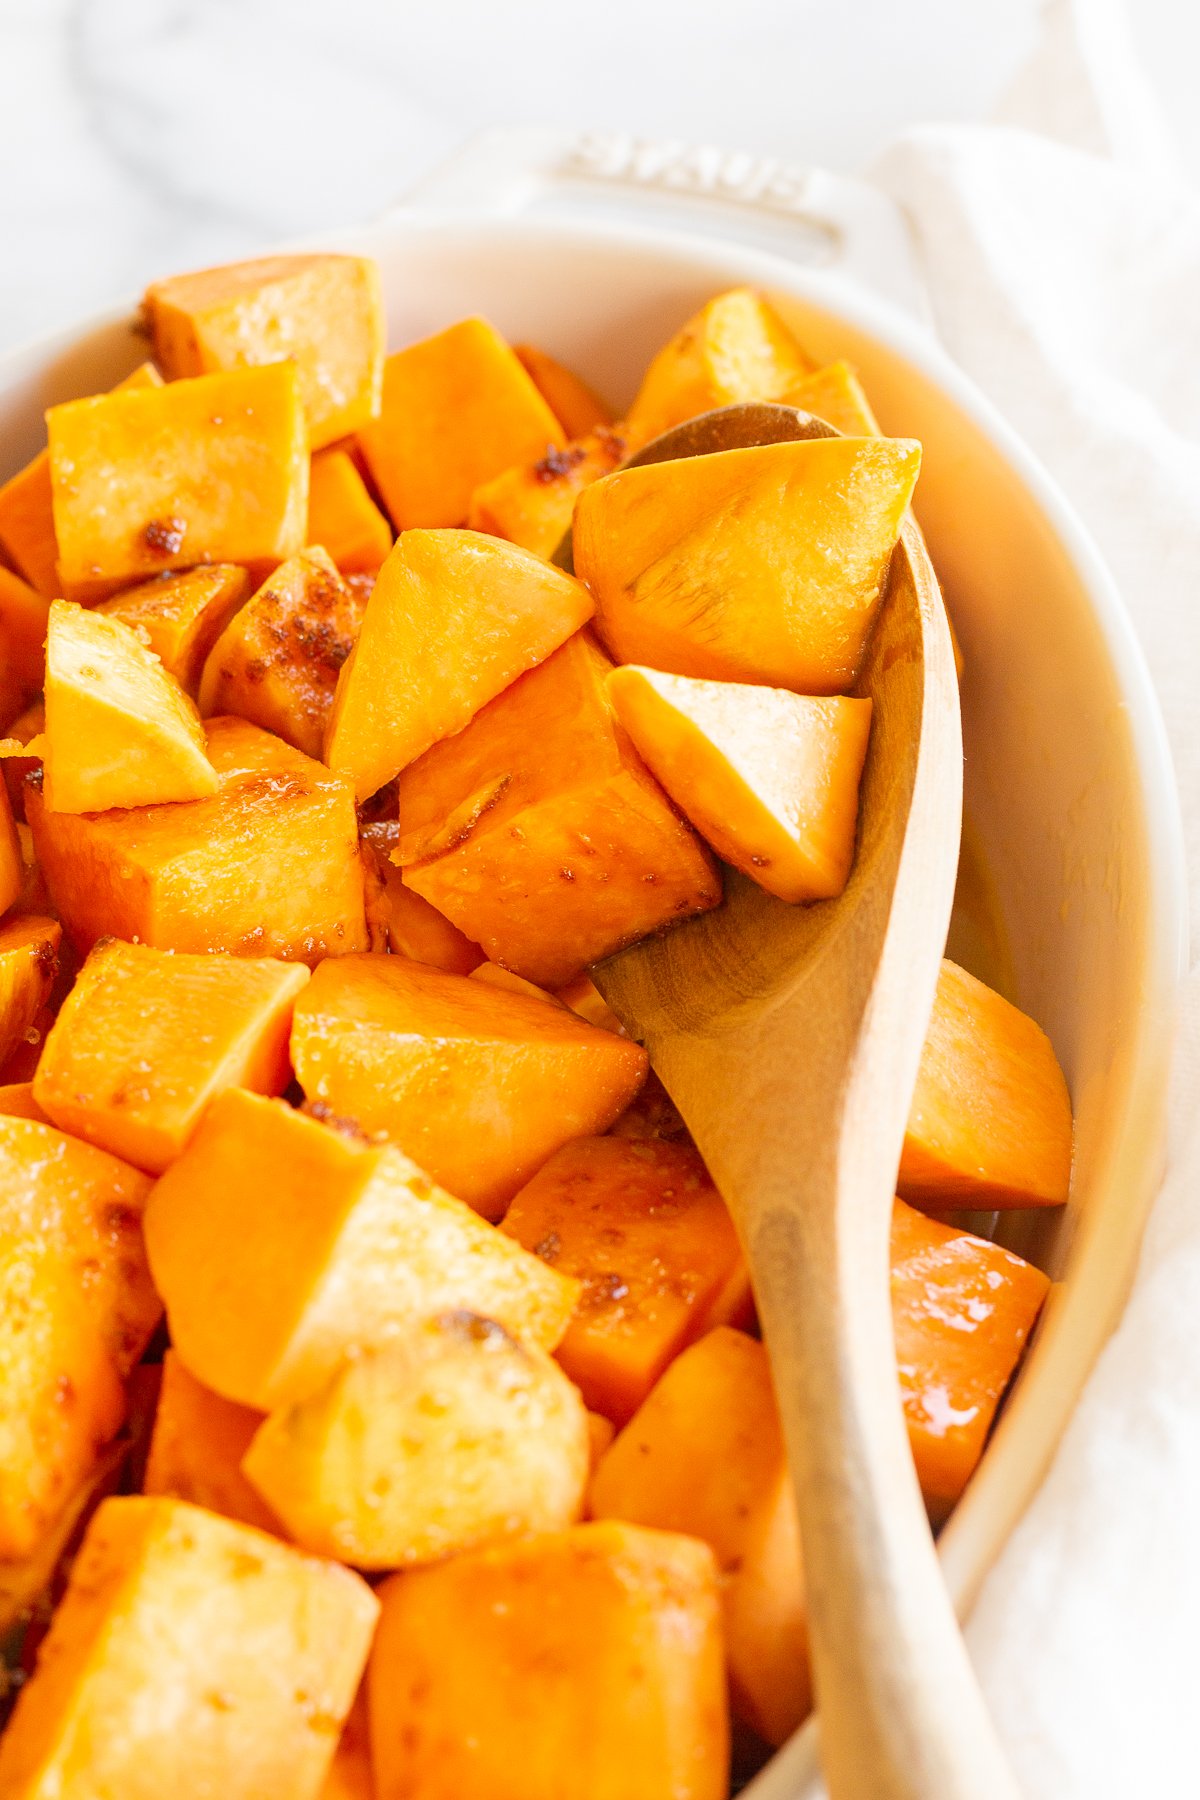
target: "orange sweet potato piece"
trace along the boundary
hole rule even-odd
[[[688,322],[652,361],[627,418],[640,443],[679,423],[712,409],[744,401],[778,401],[814,366],[771,306],[760,295],[745,287],[715,296]]]
[[[591,618],[592,601],[580,582],[529,553],[473,532],[406,530],[381,570],[367,606],[358,641],[340,676],[325,742],[328,766],[353,778],[359,800],[367,798],[436,742],[462,730],[476,713],[524,672],[545,659]]]
[[[360,1687],[359,1693],[348,1717],[326,1780],[320,1791],[319,1800],[375,1800],[375,1788],[370,1758],[369,1727],[365,1699],[365,1688]]]
[[[166,670],[190,696],[195,697],[203,668],[212,647],[250,591],[248,571],[234,564],[216,564],[158,577],[127,590],[98,605],[95,610],[128,625],[160,660]]]
[[[545,352],[530,344],[516,344],[514,352],[557,418],[568,438],[581,438],[599,427],[611,425],[613,413],[580,376]]]
[[[571,525],[575,502],[584,488],[618,467],[627,450],[627,439],[619,429],[603,427],[560,448],[551,446],[536,461],[508,469],[474,490],[467,521],[471,528],[506,539],[542,557],[551,558]]]
[[[558,989],[555,997],[586,1021],[600,1028],[623,1034],[624,1029],[620,1021],[594,983],[587,975],[581,974]]]
[[[30,1119],[46,1124],[51,1122],[33,1097],[31,1081],[0,1084],[0,1115]]]
[[[7,730],[14,719],[36,698],[43,685],[45,666],[44,650],[49,608],[44,596],[8,569],[0,566],[0,727]]]
[[[735,1710],[770,1743],[779,1744],[802,1720],[810,1706],[804,1626],[804,1591],[794,1504],[766,1351],[762,1344],[737,1331],[721,1328],[709,1332],[674,1361],[599,1463],[589,1493],[590,1514],[688,1534],[709,1544],[725,1577],[726,1646]]]
[[[206,728],[207,750],[220,785],[212,799],[83,815],[51,813],[35,788],[27,792],[27,808],[38,857],[66,930],[82,954],[106,934],[179,951],[217,951],[316,962],[324,955],[365,948],[367,938],[353,796],[347,784],[277,738],[239,719],[210,720]]]
[[[288,360],[297,367],[309,438],[314,450],[347,435],[378,415],[386,334],[379,266],[370,258],[325,253],[269,257],[181,275],[151,284],[146,293],[145,305],[158,359],[167,376],[174,379]]]
[[[349,657],[362,618],[364,603],[360,595],[345,583],[324,548],[310,548],[283,562],[231,620],[209,655],[200,684],[199,702],[202,715],[233,714],[269,730],[309,756],[319,758],[340,669]]]
[[[364,841],[375,860],[382,886],[381,911],[388,946],[394,954],[428,964],[452,974],[468,975],[485,961],[484,953],[434,907],[405,883],[402,871],[390,862],[390,852],[398,838],[398,825],[390,832],[375,834],[370,826],[363,831]]]
[[[309,451],[297,372],[291,362],[240,369],[58,405],[47,412],[55,532],[59,548],[59,573],[68,597],[103,598],[105,586],[124,586],[162,571],[211,562],[279,561],[302,547],[307,516]]]
[[[557,419],[515,354],[495,329],[482,318],[469,318],[388,357],[384,367],[382,409],[377,419],[359,430],[358,439],[372,478],[398,531],[415,526],[457,526],[465,522],[473,491],[510,466],[534,460],[550,446],[561,446],[565,437]]]
[[[911,1446],[922,1490],[934,1519],[941,1519],[958,1499],[981,1456],[991,1423],[1039,1314],[1050,1283],[1041,1271],[1011,1252],[967,1232],[929,1218],[898,1200],[894,1208],[891,1239],[891,1286],[897,1361]]]
[[[241,1461],[266,1415],[220,1397],[191,1375],[172,1348],[164,1355],[160,1388],[143,1485],[145,1494],[170,1496],[256,1528],[282,1535],[280,1521],[241,1472]]]
[[[498,964],[486,960],[471,971],[472,978],[493,987],[530,998],[552,1006],[561,1007],[565,1004],[553,994]]]
[[[140,1357],[160,1314],[159,1302],[151,1286],[142,1247],[140,1221],[150,1183],[146,1177],[123,1162],[32,1119],[0,1115],[0,1561],[30,1556],[78,1487],[93,1474],[105,1444],[119,1431],[126,1410],[122,1382]]]
[[[897,1189],[904,1197],[935,1209],[1053,1206],[1067,1200],[1072,1162],[1072,1112],[1066,1084],[1050,1041],[1035,1022],[967,972],[947,960],[942,965],[906,1133]]]
[[[85,1800],[105,1792],[129,1800],[159,1800],[168,1792],[221,1795],[226,1800],[314,1800],[332,1760],[342,1721],[351,1706],[380,1607],[363,1580],[346,1569],[310,1558],[259,1531],[171,1498],[127,1496],[106,1499],[92,1520],[39,1658],[0,1746],[0,1791],[13,1796]]]
[[[871,700],[844,696],[808,697],[778,689],[668,675],[633,664],[614,669],[608,679],[608,694],[637,751],[673,801],[720,856],[769,892],[791,903],[837,896],[844,890],[854,856],[860,780],[870,731]]]
[[[596,599],[598,630],[616,659],[699,678],[751,682],[809,693],[835,693],[853,685],[920,465],[920,446],[913,440],[829,438],[742,449],[618,471],[587,488],[577,503],[574,525],[575,566]]]
[[[381,1590],[383,1609],[368,1675],[372,1751],[379,1800],[559,1800],[562,1795],[650,1800],[723,1800],[728,1790],[729,1742],[716,1575],[709,1549],[691,1539],[605,1521],[461,1555],[435,1567],[395,1576]]]
[[[154,1279],[166,1303],[173,1341],[190,1370],[221,1395],[267,1411],[314,1391],[352,1349],[369,1349],[405,1322],[461,1306],[493,1319],[530,1341],[552,1349],[563,1335],[579,1286],[512,1243],[463,1203],[442,1192],[400,1152],[311,1119],[283,1104],[231,1088],[213,1102],[186,1150],[158,1182],[146,1220],[146,1239]]]
[[[496,960],[547,989],[562,985],[588,964],[655,930],[720,902],[720,878],[699,839],[675,814],[615,719],[604,685],[610,664],[581,633],[480,711],[468,727],[403,770],[399,783],[402,833],[396,859],[406,867],[406,880]]]
[[[882,434],[866,396],[852,367],[844,361],[838,361],[806,375],[781,397],[784,403],[816,415],[848,436],[878,436]]]
[[[6,786],[0,793],[0,916],[6,913],[21,894],[24,884],[24,862],[21,845]]]
[[[306,1095],[371,1132],[383,1132],[441,1185],[491,1219],[499,1216],[513,1195],[562,1143],[606,1128],[629,1103],[645,1078],[648,1058],[640,1046],[589,1026],[565,1009],[395,956],[366,955],[330,959],[317,973],[296,1006],[291,1043],[292,1064]]]
[[[374,502],[350,453],[334,446],[313,456],[311,464],[306,542],[325,549],[339,570],[346,574],[376,571],[388,556],[394,538],[389,523]]]
[[[501,1229],[557,1269],[582,1281],[583,1297],[558,1350],[560,1362],[582,1391],[587,1405],[620,1425],[633,1415],[671,1360],[712,1323],[712,1311],[741,1270],[742,1260],[734,1225],[697,1152],[690,1145],[615,1137],[578,1139],[557,1152],[514,1199]]]
[[[2,770],[11,808],[15,819],[23,822],[25,818],[25,781],[31,771],[40,766],[42,745],[35,745],[33,755],[21,756],[16,749],[16,745],[27,745],[44,734],[45,722],[44,704],[39,697],[9,724],[3,746]]]
[[[159,1173],[180,1154],[214,1095],[233,1085],[268,1094],[280,1094],[289,1083],[288,1039],[294,1002],[309,977],[305,966],[264,959],[176,953],[110,939],[93,948],[48,1037],[34,1082],[37,1101],[58,1126],[152,1173]]]
[[[206,798],[216,792],[219,780],[207,756],[205,737],[195,705],[128,625],[70,601],[51,601],[47,645],[43,805],[51,812],[84,813]]]
[[[322,1388],[268,1416],[243,1458],[244,1474],[282,1518],[290,1538],[302,1547],[364,1569],[385,1570],[427,1563],[505,1537],[569,1525],[579,1516],[589,1463],[587,1415],[577,1391],[546,1351],[520,1342],[495,1322],[460,1309],[417,1321],[380,1345],[346,1360]]]
[[[54,919],[23,914],[0,924],[0,1065],[4,1064],[34,1025],[49,996],[59,969],[59,949],[62,929]]]
[[[49,453],[44,450],[0,488],[0,548],[9,558],[17,572],[46,599],[61,596],[63,590],[58,576],[58,548],[54,526]],[[145,363],[116,385],[115,392],[162,386],[162,378],[152,364]]]

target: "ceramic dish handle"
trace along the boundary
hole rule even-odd
[[[756,244],[865,286],[927,324],[928,309],[908,227],[900,211],[881,191],[857,178],[785,163],[771,156],[620,133],[573,134],[549,128],[491,130],[475,137],[405,193],[397,209],[505,217],[587,211],[679,229],[698,229]]]

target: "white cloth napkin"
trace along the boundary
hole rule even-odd
[[[1200,915],[1200,206],[1179,177],[1113,0],[1052,0],[1040,47],[991,126],[927,127],[905,134],[875,172],[913,222],[942,340],[1052,470],[1099,542],[1132,614],[1158,687],[1175,758],[1187,827],[1193,919]],[[1027,1800],[1168,1800],[1200,1794],[1200,1296],[1200,970],[1188,981],[1175,1075],[1169,1172],[1149,1225],[1135,1289],[1039,1494],[987,1582],[967,1632],[972,1652]]]

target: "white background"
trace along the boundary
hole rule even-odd
[[[136,292],[150,276],[239,255],[310,229],[352,221],[378,211],[466,136],[487,124],[542,123],[665,134],[858,170],[906,123],[984,117],[1032,43],[1039,0],[0,0],[0,349]],[[1136,38],[1190,167],[1200,177],[1200,112],[1194,101],[1200,62],[1200,0],[1130,0]]]

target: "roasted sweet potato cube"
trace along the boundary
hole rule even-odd
[[[51,918],[23,915],[7,919],[0,927],[0,1066],[4,1063],[34,1025],[49,996],[59,969],[60,924]]]
[[[45,720],[44,704],[39,697],[8,725],[6,736],[0,749],[0,763],[14,819],[25,822],[25,780],[33,770],[40,768],[42,743],[34,744],[32,755],[22,755],[16,746],[29,745],[44,736]],[[0,827],[0,841],[4,834]]]
[[[371,1740],[379,1800],[558,1800],[564,1795],[641,1800],[723,1800],[728,1790],[728,1729],[715,1567],[708,1547],[688,1538],[611,1522],[580,1526],[458,1556],[435,1567],[393,1576],[381,1590],[383,1608],[368,1675]]]
[[[456,526],[465,523],[473,491],[511,465],[533,461],[548,448],[564,443],[563,430],[525,368],[497,331],[482,318],[469,318],[387,357],[384,370],[382,407],[379,417],[359,431],[358,439],[371,475],[399,532],[414,526]]]
[[[852,367],[844,361],[838,361],[806,375],[781,397],[784,403],[808,412],[824,420],[845,435],[857,437],[882,435],[867,398]]]
[[[331,1767],[319,1794],[319,1800],[377,1800],[370,1757],[369,1727],[364,1684],[361,1688],[345,1724]]]
[[[154,578],[98,604],[95,610],[129,626],[189,696],[195,697],[203,667],[215,642],[250,592],[248,571],[234,564],[214,564]]]
[[[404,881],[403,872],[388,862],[381,865],[381,876],[384,886],[388,946],[395,955],[431,965],[452,974],[468,975],[485,960],[483,951],[427,901]]]
[[[565,642],[591,617],[592,600],[579,581],[526,552],[471,531],[405,531],[384,565],[369,600],[358,641],[339,678],[325,744],[328,766],[353,778],[359,800],[367,798],[436,742],[462,730],[482,707]]]
[[[615,719],[604,685],[610,665],[585,634],[578,635],[484,708],[466,729],[432,749],[400,775],[401,841],[396,855],[411,885],[497,960],[545,988],[558,987],[590,963],[667,924],[719,904],[720,878],[699,839],[676,815]]]
[[[586,974],[581,974],[557,990],[555,997],[590,1024],[618,1033],[623,1033],[624,1029],[620,1021],[591,979]]]
[[[442,1185],[491,1219],[499,1216],[513,1195],[562,1143],[608,1128],[637,1092],[649,1067],[642,1047],[586,1024],[567,1009],[396,956],[365,955],[332,959],[318,971],[295,1009],[291,1048],[293,1066],[306,1095],[373,1132],[382,1132]]]
[[[578,1295],[578,1284],[532,1256],[441,1190],[397,1150],[331,1127],[278,1102],[231,1088],[212,1103],[186,1150],[158,1182],[147,1218],[146,1237],[153,1275],[167,1307],[173,1342],[190,1370],[221,1395],[267,1411],[315,1391],[352,1349],[369,1349],[405,1322],[462,1306],[494,1319],[529,1341],[552,1349],[562,1336]]]
[[[614,470],[624,458],[628,442],[620,430],[603,426],[587,436],[545,451],[536,461],[506,470],[474,491],[467,521],[473,529],[504,538],[542,557],[551,558],[570,527],[577,496],[593,482]]]
[[[294,1003],[309,976],[304,966],[274,960],[176,953],[110,939],[93,948],[48,1037],[34,1081],[37,1101],[59,1127],[157,1174],[180,1154],[214,1095],[233,1085],[266,1094],[280,1094],[289,1083],[288,1037]]]
[[[671,673],[827,694],[852,687],[883,590],[891,556],[918,474],[921,447],[913,440],[829,438],[742,449],[617,471],[581,494],[574,520],[575,567],[595,595],[598,630],[617,661],[642,663]]]
[[[218,777],[218,791],[211,799],[82,815],[52,813],[35,789],[26,800],[37,854],[64,925],[81,954],[106,934],[174,950],[268,956],[308,962],[366,946],[362,873],[352,792],[346,783],[279,739],[242,720],[225,718],[207,722],[207,752]]]
[[[325,253],[268,257],[176,276],[150,285],[144,300],[158,360],[169,378],[179,378],[288,360],[296,366],[310,441],[315,449],[355,431],[379,413],[385,336],[382,294],[378,265],[370,258]]]
[[[60,597],[63,591],[58,575],[58,548],[54,525],[49,453],[43,449],[27,466],[0,487],[0,546],[18,572],[46,599]],[[117,392],[162,386],[162,379],[154,365],[146,362],[111,390]]]
[[[141,1216],[150,1182],[125,1163],[33,1119],[0,1116],[0,1561],[30,1556],[78,1487],[88,1479],[125,1416],[124,1379],[139,1358],[159,1318],[160,1306],[149,1279],[141,1239]]]
[[[1068,1199],[1072,1161],[1072,1112],[1067,1086],[1048,1037],[1034,1021],[966,971],[946,959],[942,965],[906,1133],[897,1188],[904,1197],[935,1209],[1054,1206]]]
[[[703,412],[739,402],[780,400],[813,365],[776,312],[762,296],[744,287],[714,297],[688,322],[652,361],[627,418],[640,443]]]
[[[161,1382],[143,1485],[145,1494],[173,1497],[265,1531],[284,1535],[277,1517],[242,1473],[241,1462],[264,1418],[264,1413],[222,1398],[191,1375],[172,1348],[163,1358]]]
[[[672,800],[720,856],[766,890],[791,903],[833,897],[843,892],[854,856],[860,782],[870,728],[871,700],[844,696],[810,697],[779,689],[669,675],[631,664],[612,670],[607,688],[619,719],[645,763]]]
[[[159,1800],[168,1792],[220,1795],[227,1800],[315,1800],[332,1759],[341,1725],[353,1700],[380,1607],[363,1580],[349,1571],[304,1555],[259,1531],[171,1498],[131,1496],[106,1499],[90,1524],[64,1597],[0,1746],[0,1792],[32,1800],[87,1800],[100,1794],[122,1795],[122,1800]]]
[[[0,1115],[30,1119],[47,1124],[51,1122],[33,1097],[31,1081],[0,1084]]]
[[[0,794],[0,916],[6,913],[21,894],[24,884],[24,863],[21,846],[6,786]]]
[[[669,1368],[599,1462],[589,1492],[589,1513],[697,1537],[710,1546],[723,1573],[726,1616],[737,1629],[726,1631],[732,1693],[738,1714],[770,1742],[778,1744],[801,1722],[810,1702],[803,1634],[804,1596],[794,1504],[766,1352],[762,1344],[737,1331],[718,1327],[683,1352]]]
[[[45,667],[45,642],[49,609],[46,598],[10,570],[0,566],[0,729],[7,731],[11,723],[36,697],[43,687]]]
[[[588,1405],[620,1425],[630,1419],[673,1358],[711,1324],[713,1309],[742,1268],[741,1255],[733,1223],[700,1158],[691,1145],[616,1137],[578,1139],[557,1152],[514,1199],[501,1229],[561,1271],[584,1283],[579,1307],[557,1352],[565,1370],[579,1386]]]
[[[530,344],[516,344],[514,352],[557,418],[568,438],[581,438],[598,427],[611,425],[613,413],[579,375],[545,352]]]
[[[296,365],[279,363],[264,368],[245,368],[62,404],[47,411],[54,520],[61,578],[67,597],[91,599],[159,572],[209,562],[279,561],[302,547],[307,516],[309,452]]]
[[[205,715],[233,714],[269,730],[309,756],[319,759],[338,677],[355,641],[365,606],[360,594],[344,582],[324,548],[310,548],[283,562],[230,621],[208,657],[199,688],[200,711]]]
[[[282,1518],[290,1538],[304,1548],[368,1570],[417,1566],[515,1534],[560,1528],[578,1518],[589,1465],[587,1415],[577,1391],[546,1351],[522,1343],[496,1322],[460,1309],[417,1321],[382,1344],[347,1361],[314,1393],[272,1413],[257,1433],[243,1461],[244,1474]]]
[[[47,645],[43,805],[49,812],[86,813],[205,798],[217,792],[218,777],[208,758],[204,734],[195,705],[128,624],[64,600],[51,601]]]
[[[1002,1247],[928,1217],[897,1200],[891,1231],[891,1287],[897,1362],[911,1446],[922,1490],[935,1521],[944,1517],[962,1493],[981,1456],[995,1412],[1017,1366],[1049,1288],[1048,1278],[1036,1267]]]
[[[336,566],[345,574],[375,571],[383,564],[392,546],[393,536],[389,523],[372,498],[349,452],[334,446],[313,456],[310,471],[307,543],[325,548]]]

